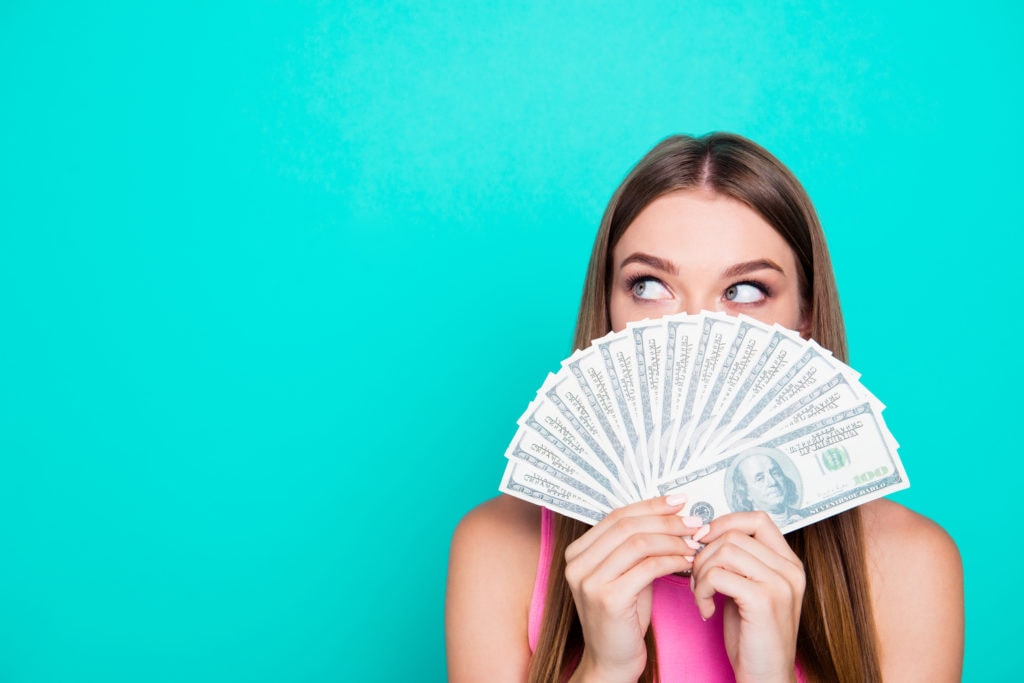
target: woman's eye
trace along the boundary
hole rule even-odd
[[[650,300],[666,298],[669,296],[667,289],[657,280],[653,278],[644,278],[635,282],[631,287],[632,294],[637,298]]]
[[[749,283],[738,283],[726,289],[724,295],[725,300],[735,303],[754,303],[763,300],[766,294],[761,289],[754,285]]]

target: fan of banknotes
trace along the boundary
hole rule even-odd
[[[859,381],[860,375],[816,343],[778,325],[770,326],[748,317],[704,312],[630,323],[626,329],[606,335],[562,362],[559,372],[549,375],[518,422],[519,427],[506,453],[508,462],[499,490],[593,525],[616,508],[655,496],[678,492],[687,493],[685,513],[709,520],[735,510],[765,510],[784,533],[909,486],[895,440],[880,417],[884,407]]]

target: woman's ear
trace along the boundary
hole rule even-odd
[[[811,312],[806,310],[801,312],[800,324],[798,330],[802,338],[806,340],[811,338],[812,318]]]

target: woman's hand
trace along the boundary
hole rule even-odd
[[[693,537],[707,545],[695,558],[691,582],[698,609],[705,620],[715,612],[714,593],[720,593],[731,598],[725,604],[723,619],[726,648],[738,682],[753,681],[793,681],[797,634],[806,579],[803,566],[768,515],[762,512],[736,512],[714,520],[707,529]]]
[[[686,501],[684,495],[652,499],[617,509],[569,546],[566,551],[566,578],[573,595],[582,626],[585,645],[583,654],[572,681],[636,681],[646,666],[647,657],[644,636],[650,624],[652,583],[658,577],[691,569],[696,544],[688,545],[683,537],[691,535],[702,524],[698,518],[683,518],[678,515]]]

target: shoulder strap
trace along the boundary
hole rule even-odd
[[[531,652],[535,651],[539,638],[544,612],[544,605],[546,596],[553,545],[553,515],[547,508],[541,507],[541,525],[540,548],[535,581],[529,609],[528,622],[528,639]]]

